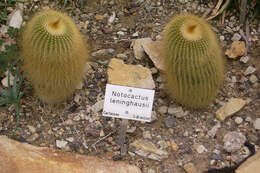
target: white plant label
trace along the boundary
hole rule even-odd
[[[117,85],[107,84],[106,87],[105,98],[103,110],[103,116],[134,120],[149,122],[151,121],[151,116],[153,104],[154,96],[154,90],[146,89],[131,87]]]

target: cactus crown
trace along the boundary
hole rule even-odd
[[[215,97],[223,77],[223,61],[221,55],[221,51],[214,33],[208,23],[202,19],[192,14],[185,14],[175,17],[166,27],[164,33],[164,53],[166,60],[165,60],[167,71],[168,89],[174,99],[180,103],[189,107],[202,107],[210,103]]]
[[[73,22],[68,16],[64,15],[61,13],[52,10],[48,10],[38,14],[38,15],[34,17],[27,27],[27,32],[31,33],[33,37],[31,39],[32,45],[34,45],[36,49],[41,49],[44,54],[42,54],[42,56],[46,56],[46,55],[54,53],[59,55],[60,53],[61,55],[64,50],[67,54],[73,45],[72,38],[74,37],[73,33],[78,32]],[[26,37],[25,40],[27,39]]]

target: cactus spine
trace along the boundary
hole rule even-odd
[[[199,108],[204,107],[211,103],[215,99],[218,90],[222,82],[223,78],[224,67],[221,50],[215,35],[208,23],[203,19],[191,14],[183,14],[176,17],[171,21],[169,22],[164,31],[163,50],[165,57],[167,79],[169,92],[176,101],[185,106],[193,108]]]
[[[36,14],[28,23],[25,28],[23,35],[22,49],[23,51],[23,69],[28,79],[31,81],[36,93],[42,101],[49,103],[55,103],[62,102],[72,94],[76,87],[80,82],[82,80],[85,63],[87,59],[87,50],[82,37],[72,19],[66,15],[56,11],[48,10]]]

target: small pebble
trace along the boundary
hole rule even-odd
[[[144,131],[143,134],[143,138],[148,139],[152,139],[151,132],[149,131]]]
[[[240,132],[232,131],[234,132],[229,132],[224,136],[223,140],[224,144],[224,148],[226,151],[231,153],[239,150],[244,144],[246,140],[246,137]]]
[[[254,127],[256,130],[260,130],[260,118],[257,118],[254,122]]]
[[[138,37],[139,35],[138,31],[133,34],[131,35],[134,37]]]
[[[148,173],[156,173],[155,170],[154,170],[150,168],[147,172]]]
[[[175,122],[175,120],[173,116],[169,116],[165,118],[164,121],[167,128],[170,128],[174,126]]]
[[[69,137],[65,139],[67,140],[65,141],[74,142],[74,138],[73,137]]]
[[[161,108],[160,106],[158,110],[159,112],[159,113],[163,114],[167,113],[167,111],[168,107],[166,106],[161,106]]]
[[[240,59],[241,62],[246,63],[249,61],[249,57],[247,56],[242,56]]]
[[[236,117],[235,120],[236,125],[237,124],[241,124],[243,121],[244,120],[240,117]]]
[[[196,173],[197,171],[193,163],[188,163],[184,165],[183,168],[184,168],[186,173]]]
[[[67,146],[68,142],[63,140],[56,140],[56,146],[61,149],[63,149]]]
[[[122,31],[118,31],[117,34],[123,36],[126,34]]]
[[[117,54],[116,57],[119,58],[126,59],[127,57],[127,55],[123,54]]]
[[[225,38],[222,34],[219,39],[221,40],[219,41],[224,41],[225,39]]]
[[[231,78],[231,82],[234,83],[238,82],[237,81],[236,76],[232,76]]]
[[[231,39],[233,41],[239,41],[241,39],[241,35],[237,33],[235,33]]]
[[[252,122],[252,118],[250,117],[246,117],[245,121],[248,122]]]
[[[207,150],[203,145],[195,145],[195,147],[196,151],[200,154],[208,151]]]
[[[243,74],[246,76],[255,72],[256,70],[257,69],[251,66],[249,66],[244,72]]]
[[[257,79],[256,75],[252,74],[254,75],[252,75],[249,77],[249,81],[254,84],[255,83],[259,80]]]

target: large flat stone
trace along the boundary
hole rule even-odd
[[[117,162],[105,160],[95,157],[82,155],[60,151],[45,147],[38,147],[30,145],[25,143],[21,143],[10,139],[5,136],[0,136],[0,173],[141,173],[140,169],[134,166],[128,164],[124,162]]]
[[[228,117],[232,115],[240,110],[245,106],[246,102],[245,100],[238,98],[232,98],[220,108],[216,111],[216,116],[222,121],[223,121]]]
[[[109,83],[118,85],[122,85],[126,86],[143,88],[150,89],[151,89],[155,88],[155,84],[152,77],[150,69],[144,67],[140,65],[130,65],[124,64],[123,60],[118,59],[114,58],[112,59],[111,59],[107,73],[108,73],[108,79]]]
[[[236,173],[258,173],[260,170],[260,151],[258,151],[255,155],[251,157],[245,162],[241,165],[239,167],[236,171]]]
[[[136,59],[141,59],[145,54],[143,46],[144,43],[152,42],[152,39],[150,38],[139,38],[141,39],[137,39],[133,40],[132,44],[134,55]]]
[[[143,43],[143,46],[144,50],[149,57],[153,62],[156,68],[160,70],[161,71],[165,71],[166,69],[164,59],[162,53],[162,41],[154,41],[152,42],[147,42]]]

